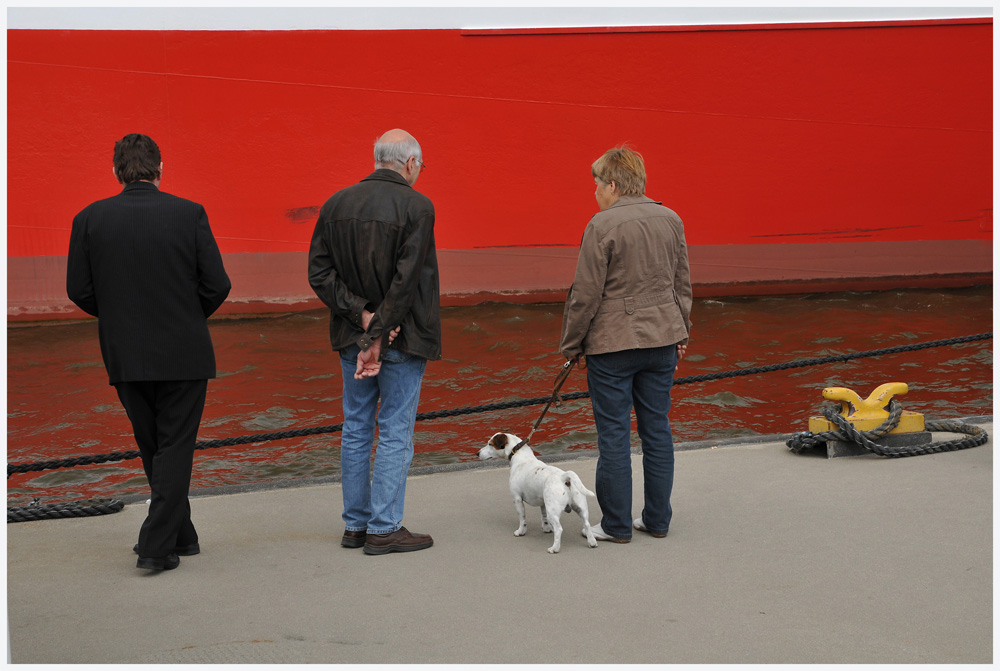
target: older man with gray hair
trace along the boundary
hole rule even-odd
[[[422,379],[427,361],[441,359],[439,280],[433,231],[435,216],[432,201],[412,188],[425,167],[419,143],[407,132],[396,128],[382,135],[374,144],[375,171],[359,183],[337,192],[322,206],[310,245],[308,272],[311,287],[330,309],[330,337],[333,350],[339,352],[343,374],[343,424],[341,446],[341,461],[345,532],[340,545],[350,548],[364,547],[364,554],[416,551],[433,546],[430,535],[412,533],[402,526],[407,475],[414,451],[413,432]],[[377,425],[379,436],[374,462],[370,459]]]

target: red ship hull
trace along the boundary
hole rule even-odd
[[[571,282],[580,233],[596,209],[589,166],[605,149],[626,142],[645,155],[649,196],[675,209],[685,222],[696,294],[713,295],[992,283],[992,18],[845,24],[526,30],[8,30],[8,320],[82,317],[64,296],[64,271],[71,219],[89,202],[118,192],[110,167],[113,142],[129,132],[147,133],[161,146],[165,168],[162,189],[204,204],[235,286],[225,309],[230,313],[298,309],[319,305],[306,282],[306,253],[318,209],[329,195],[372,171],[372,143],[386,129],[403,126],[420,140],[429,169],[417,185],[437,206],[436,237],[445,305],[480,300],[561,300]]]

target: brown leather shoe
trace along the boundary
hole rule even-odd
[[[389,534],[380,535],[376,534],[368,534],[364,546],[363,553],[371,555],[377,555],[395,552],[405,552],[416,551],[428,548],[433,545],[433,540],[430,535],[410,533],[405,527],[401,527],[396,531]]]
[[[358,548],[364,546],[366,539],[366,531],[355,531],[345,530],[341,543],[342,547],[349,548]]]

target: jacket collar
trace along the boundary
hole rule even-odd
[[[159,190],[157,186],[150,182],[142,181],[137,181],[125,185],[123,188],[123,192],[138,190],[148,190],[157,191]]]
[[[369,181],[371,180],[395,182],[402,185],[412,188],[403,176],[397,172],[390,169],[376,169],[372,174],[360,181]]]
[[[622,196],[607,209],[623,206],[646,203],[651,203],[659,205],[662,205],[662,202],[653,200],[644,195],[640,196]]]

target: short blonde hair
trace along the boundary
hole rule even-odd
[[[592,175],[606,184],[613,182],[618,186],[619,195],[624,195],[640,196],[645,194],[646,176],[643,157],[625,145],[608,150],[592,164]]]

